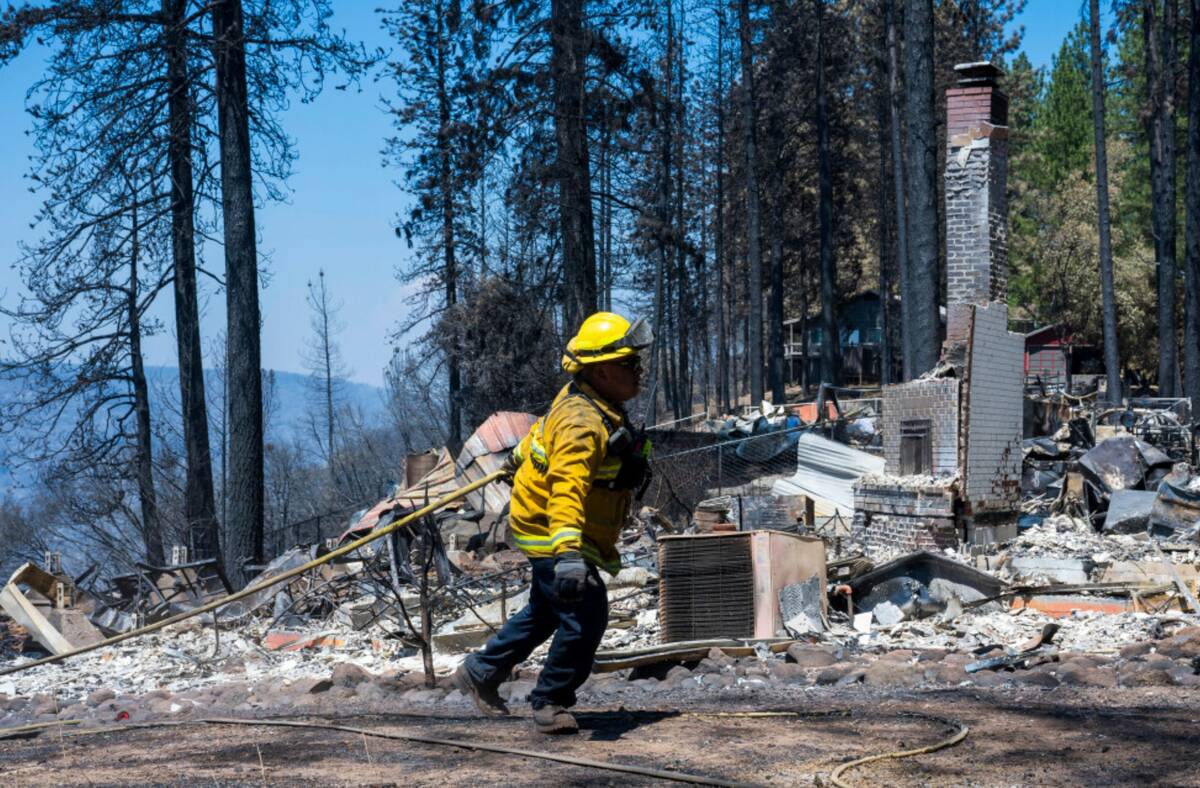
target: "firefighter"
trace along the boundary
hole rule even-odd
[[[513,452],[514,475],[509,517],[512,542],[527,555],[532,571],[528,604],[505,624],[480,651],[469,656],[454,675],[456,684],[485,714],[496,716],[510,713],[496,690],[514,668],[550,637],[554,638],[536,686],[529,695],[536,730],[546,734],[575,733],[579,727],[568,709],[576,703],[576,691],[587,678],[608,620],[608,597],[598,569],[615,576],[621,567],[616,544],[634,495],[648,483],[650,446],[643,433],[632,427],[622,405],[639,394],[642,374],[641,352],[654,341],[650,328],[642,319],[631,322],[618,314],[602,312],[590,315],[567,345],[561,367],[573,377]]]

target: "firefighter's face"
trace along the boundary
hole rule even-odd
[[[620,403],[633,399],[639,393],[643,373],[640,355],[631,355],[615,361],[600,363],[589,368],[589,381],[601,395],[610,401]]]

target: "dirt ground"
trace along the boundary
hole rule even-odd
[[[844,778],[858,785],[1104,785],[1127,784],[1200,785],[1200,707],[1196,692],[1162,688],[1109,689],[873,691],[866,687],[799,691],[762,690],[715,705],[702,693],[647,697],[646,708],[585,708],[580,710],[581,734],[573,737],[543,738],[531,733],[526,706],[512,719],[484,720],[467,709],[430,716],[427,709],[399,709],[393,714],[359,714],[350,706],[343,717],[323,721],[370,729],[534,749],[595,760],[675,770],[733,781],[764,785],[813,785],[841,762],[878,752],[919,747],[946,738],[954,729],[929,717],[953,718],[970,726],[968,739],[955,747],[909,759],[869,764],[847,773]],[[642,785],[656,780],[528,758],[320,730],[191,724],[177,728],[115,731],[79,736],[51,732],[32,739],[0,741],[0,777],[7,785],[472,785]],[[721,716],[739,710],[800,712],[796,717]]]

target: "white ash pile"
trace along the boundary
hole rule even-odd
[[[1098,555],[1107,556],[1109,560],[1138,560],[1156,557],[1155,546],[1146,535],[1114,534],[1104,534],[1095,530],[1087,520],[1066,515],[1053,515],[1024,531],[1015,539],[1005,545],[1005,550],[1012,556],[1092,557]],[[1196,550],[1189,551],[1170,551],[1174,561],[1181,563],[1190,563],[1196,561]]]
[[[1142,613],[1107,614],[1090,611],[1076,611],[1069,616],[1056,618],[1031,609],[1023,609],[1015,612],[965,613],[950,621],[931,619],[901,622],[893,626],[876,628],[868,633],[860,633],[846,627],[831,630],[829,636],[838,643],[853,643],[863,649],[875,650],[910,649],[942,649],[963,653],[995,644],[1007,647],[1033,638],[1047,623],[1055,622],[1060,626],[1055,642],[1062,650],[1094,654],[1114,654],[1123,646],[1163,637],[1165,624],[1183,621],[1179,615],[1160,616]]]
[[[218,643],[211,628],[177,626],[80,656],[63,663],[43,665],[0,678],[0,692],[10,696],[35,694],[53,687],[59,695],[78,698],[104,687],[120,694],[141,694],[156,690],[181,691],[237,681],[259,683],[326,675],[339,663],[352,662],[377,674],[389,670],[421,670],[421,661],[409,647],[379,631],[314,626],[287,632],[286,639],[265,630],[264,622],[256,622],[235,630],[221,630]],[[462,657],[435,655],[435,665],[451,671]]]

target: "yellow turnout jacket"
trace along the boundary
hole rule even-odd
[[[605,456],[610,424],[615,429],[626,423],[625,413],[602,399],[588,384],[576,380],[560,390],[549,412],[535,423],[515,451],[519,467],[514,477],[510,509],[511,534],[517,547],[532,558],[552,557],[564,551],[580,551],[586,561],[615,575],[621,564],[616,544],[630,506],[633,492],[593,486],[594,481],[615,478],[622,460]],[[597,408],[609,418],[607,424]],[[579,391],[591,398],[590,403]]]

